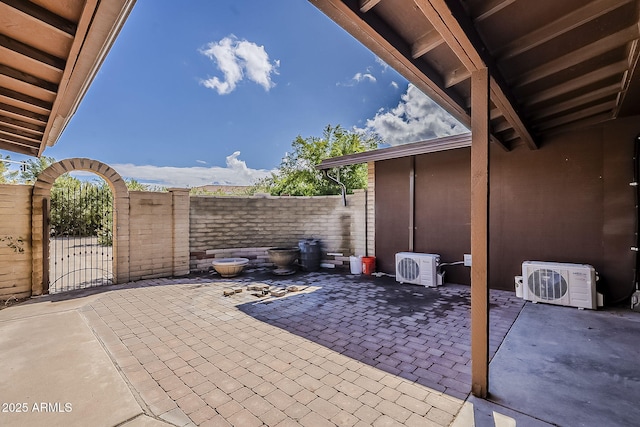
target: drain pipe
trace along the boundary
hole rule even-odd
[[[339,169],[338,172],[338,178],[335,178],[330,175],[328,170],[324,170],[324,173],[326,177],[340,186],[342,195],[343,206],[347,206],[346,195],[346,187],[343,183],[339,181]]]

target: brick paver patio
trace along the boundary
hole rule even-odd
[[[388,278],[373,279],[340,274],[302,273],[283,279],[256,271],[231,281],[208,275],[183,279],[162,279],[143,281],[106,293],[84,308],[82,312],[149,414],[176,425],[233,426],[390,426],[448,426],[459,410],[469,389],[469,286],[448,285],[435,289],[399,284]],[[493,355],[524,303],[511,292],[491,291],[491,347]],[[309,286],[306,290],[266,302],[245,288],[252,284]],[[243,292],[224,297],[223,290],[243,286]]]

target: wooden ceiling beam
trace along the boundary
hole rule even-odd
[[[517,86],[523,86],[550,76],[605,53],[611,50],[624,45],[640,36],[638,25],[633,25],[629,27],[575,50],[545,64],[522,74],[513,82]]]
[[[499,123],[491,126],[493,132],[500,133],[512,128],[510,124],[507,121],[503,120]]]
[[[15,106],[0,102],[0,111],[4,111],[18,116],[36,121],[46,125],[48,118],[48,116],[31,111],[20,108]]]
[[[4,35],[0,34],[0,46],[29,58],[57,71],[62,71],[65,66],[65,60],[49,54],[40,50],[27,45]]]
[[[75,35],[77,28],[76,24],[60,16],[55,14],[44,8],[36,4],[29,1],[13,0],[0,0],[3,3],[21,12],[26,15],[31,19],[41,22],[71,38]]]
[[[13,143],[21,145],[25,147],[35,148],[39,148],[41,144],[41,140],[36,140],[31,138],[25,137],[19,137],[12,133],[6,133],[0,128],[0,139]]]
[[[620,91],[621,85],[616,83],[594,91],[591,91],[581,96],[576,97],[560,103],[555,103],[551,106],[536,111],[529,117],[533,120],[537,120],[567,111],[575,108],[606,97],[614,95]]]
[[[26,147],[15,144],[9,141],[5,141],[0,135],[0,149],[10,151],[21,154],[32,156],[36,156],[39,150],[35,149]]]
[[[628,56],[628,61],[629,67],[627,71],[625,71],[622,81],[622,86],[618,98],[618,104],[614,113],[614,117],[617,117],[625,101],[629,87],[634,79],[638,79],[638,75],[640,74],[638,67],[640,60],[640,40],[635,40],[630,44]]]
[[[613,115],[613,110],[617,104],[615,100],[596,105],[595,105],[573,113],[562,116],[552,120],[546,120],[537,127],[542,130],[547,130],[590,117],[598,114],[607,112],[612,119]]]
[[[52,107],[52,103],[30,96],[8,89],[0,87],[0,96],[1,96],[19,101],[23,103],[31,105],[47,111],[50,111]]]
[[[545,132],[545,136],[552,136],[561,133],[573,130],[583,129],[586,127],[595,125],[612,119],[612,116],[610,112],[595,115],[591,117],[573,122],[566,125],[553,128]]]
[[[524,53],[540,45],[572,30],[628,3],[633,0],[595,0],[582,7],[524,36],[514,40],[494,52],[494,56],[498,58],[502,61]]]
[[[0,64],[0,74],[5,76],[39,88],[51,94],[56,95],[58,89],[58,85],[56,84],[42,79],[5,65]]]
[[[27,130],[16,129],[15,127],[5,125],[0,122],[0,133],[5,134],[13,135],[25,138],[31,140],[37,141],[39,142],[42,138],[43,132],[38,133],[40,134]]]
[[[431,31],[430,32],[422,36],[411,46],[412,58],[416,59],[426,54],[437,47],[443,44],[444,40],[438,31]]]
[[[475,22],[479,22],[487,19],[496,13],[500,11],[511,4],[515,2],[515,0],[491,0],[483,2],[482,9],[476,11],[476,15],[477,15],[474,19]]]
[[[450,88],[470,78],[471,74],[466,68],[462,67],[454,70],[446,75],[444,84],[446,88]]]
[[[39,134],[43,134],[44,130],[44,126],[33,123],[27,122],[21,120],[6,116],[0,115],[0,123],[19,129],[23,129],[31,131]]]
[[[360,0],[360,10],[362,13],[366,13],[379,3],[380,3],[381,0]]]
[[[536,149],[537,145],[517,109],[517,104],[497,66],[477,32],[471,20],[459,0],[414,0],[417,7],[441,35],[449,47],[458,58],[466,69],[470,72],[487,67],[490,73],[492,101],[502,112],[505,117],[526,143],[529,148]]]
[[[611,64],[602,68],[563,83],[546,90],[538,92],[524,100],[525,106],[530,106],[570,92],[619,74],[621,75],[628,69],[628,65],[627,61],[619,61],[619,62]]]

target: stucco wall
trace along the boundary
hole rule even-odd
[[[134,191],[130,191],[129,232],[130,255],[129,276],[132,281],[151,278],[183,275],[189,273],[188,260],[188,248],[189,228],[188,224],[189,200],[188,190],[176,190],[165,193]]]
[[[305,238],[321,239],[322,245],[323,259],[327,259],[327,254],[338,253],[343,255],[330,255],[328,260],[337,265],[347,265],[349,255],[364,255],[366,245],[365,210],[366,192],[361,190],[347,196],[347,207],[343,206],[341,196],[305,197],[275,197],[269,196],[239,197],[191,196],[190,223],[191,270],[209,269],[211,265],[210,258],[218,257],[241,256],[251,258],[255,264],[266,262],[266,249],[270,247],[297,246],[299,240]]]
[[[539,150],[530,150],[523,145],[508,152],[491,147],[490,239],[490,285],[495,288],[513,290],[513,277],[520,274],[523,260],[537,260],[593,264],[602,279],[599,287],[609,304],[630,293],[633,284],[634,254],[629,248],[635,245],[635,212],[634,189],[628,185],[633,179],[633,142],[640,131],[640,117],[632,117],[577,131],[560,134],[543,142]],[[416,156],[416,222],[415,245],[416,251],[442,254],[444,262],[461,261],[464,253],[470,251],[470,150],[466,148]],[[407,250],[409,158],[376,162],[376,254],[383,271],[394,272],[393,253]],[[447,267],[448,280],[459,283],[470,283],[469,269],[464,267]]]
[[[25,252],[17,252],[8,246],[8,240],[0,241],[0,300],[6,300],[13,297],[20,298],[29,296],[31,292],[32,253],[31,248],[31,215],[32,185],[6,185],[0,184],[0,238],[23,239],[21,246]]]

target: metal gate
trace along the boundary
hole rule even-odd
[[[57,179],[51,191],[51,200],[48,218],[49,260],[48,288],[50,293],[55,293],[109,284],[113,282],[113,196],[107,183],[84,182],[65,174]]]

